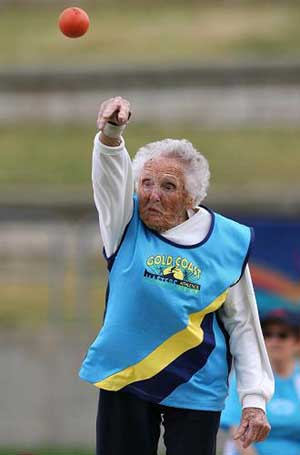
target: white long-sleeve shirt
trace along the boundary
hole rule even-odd
[[[274,381],[260,326],[255,296],[248,266],[246,266],[243,276],[236,285],[230,288],[227,298],[220,311],[220,315],[224,325],[230,337],[230,348],[237,377],[238,391],[242,407],[257,407],[265,410],[265,404],[272,396],[274,389]],[[98,211],[100,231],[106,254],[109,258],[117,250],[125,229],[131,218],[133,210],[133,197],[134,186],[131,160],[126,150],[124,141],[117,147],[106,146],[101,143],[97,134],[94,142],[92,176],[95,203]],[[182,245],[191,245],[201,242],[206,236],[210,228],[211,214],[201,206],[197,212],[189,212],[189,219],[177,226],[161,234],[169,240]]]

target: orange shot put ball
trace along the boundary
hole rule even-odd
[[[78,7],[71,7],[67,8],[60,14],[58,23],[61,31],[64,35],[70,38],[76,38],[80,37],[86,33],[89,27],[90,22],[88,14],[82,9]]]

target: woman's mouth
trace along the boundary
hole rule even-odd
[[[157,214],[161,215],[162,213],[161,211],[155,208],[151,207],[147,208],[147,210],[148,212],[153,214]]]

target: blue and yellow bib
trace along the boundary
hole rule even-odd
[[[212,212],[212,221],[209,233],[202,242],[191,246],[184,246],[173,243],[145,226],[139,217],[138,203],[135,199],[134,212],[118,251],[109,261],[109,289],[103,327],[90,348],[80,370],[80,377],[100,388],[112,391],[126,390],[146,400],[170,406],[192,409],[222,410],[227,392],[227,379],[230,367],[230,358],[227,336],[216,311],[223,305],[230,287],[238,281],[247,262],[252,235],[249,228]]]

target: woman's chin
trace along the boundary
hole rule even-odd
[[[141,216],[141,218],[144,224],[150,229],[154,230],[158,232],[162,232],[165,230],[166,230],[162,225],[161,220],[159,216],[152,215],[150,216],[144,216],[146,217]]]

